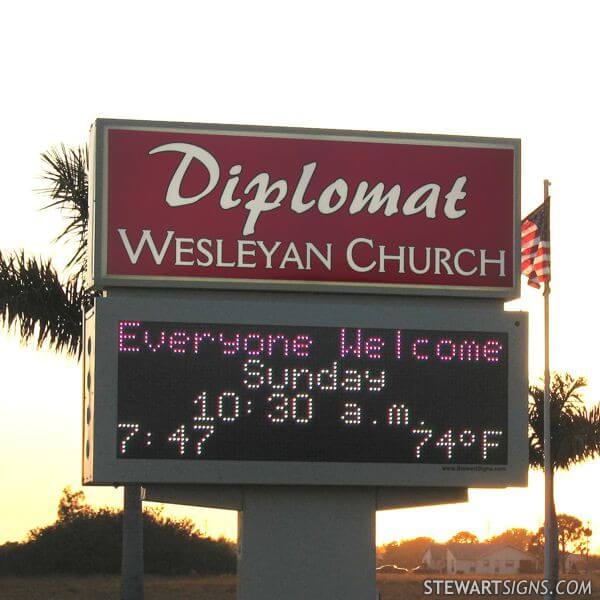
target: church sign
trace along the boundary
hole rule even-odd
[[[99,119],[92,128],[91,211],[93,224],[91,274],[96,287],[126,286],[250,289],[456,295],[510,298],[518,296],[518,240],[520,140],[369,132],[107,120]]]

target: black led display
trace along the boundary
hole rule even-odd
[[[121,320],[118,333],[118,424],[116,453],[118,458],[260,461],[299,461],[506,465],[507,458],[508,334],[487,332],[292,326],[171,323]]]

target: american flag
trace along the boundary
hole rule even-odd
[[[550,235],[548,217],[544,203],[524,218],[521,224],[521,273],[528,278],[528,284],[536,288],[541,288],[541,283],[550,281]]]

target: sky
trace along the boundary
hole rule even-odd
[[[512,137],[522,139],[522,211],[524,216],[542,201],[544,177],[550,179],[553,204],[553,276],[551,339],[551,368],[587,377],[586,403],[600,402],[596,336],[600,334],[592,244],[600,216],[598,188],[593,179],[597,172],[600,94],[596,83],[599,50],[594,2],[439,1],[405,2],[241,2],[195,3],[177,1],[80,3],[59,1],[51,3],[13,2],[3,9],[0,39],[3,119],[0,146],[3,191],[0,242],[2,252],[25,248],[31,255],[51,257],[61,269],[69,256],[68,248],[52,243],[64,221],[56,211],[40,211],[46,200],[36,190],[42,186],[40,153],[59,144],[85,144],[91,122],[99,117]],[[18,336],[0,330],[2,385],[0,400],[0,542],[23,539],[31,528],[53,522],[62,487],[81,487],[81,367],[74,359],[19,344]],[[528,488],[472,490],[467,504],[378,512],[377,543],[426,534],[442,541],[464,528],[484,537],[514,526],[537,529],[543,521],[543,482],[540,473],[531,473]],[[591,548],[600,553],[599,459],[556,476],[557,511],[577,515],[595,530]],[[530,311],[530,381],[536,381],[543,373],[543,307],[541,293],[523,286],[522,296],[506,309]],[[200,529],[214,536],[236,537],[237,516],[234,512],[185,507],[167,507],[168,514],[193,517]],[[85,488],[86,497],[93,505],[119,504],[122,491],[111,488]]]

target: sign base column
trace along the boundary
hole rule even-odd
[[[376,498],[375,489],[357,488],[310,487],[282,487],[260,486],[245,489],[239,532],[238,600],[372,600],[375,596],[375,520]]]

